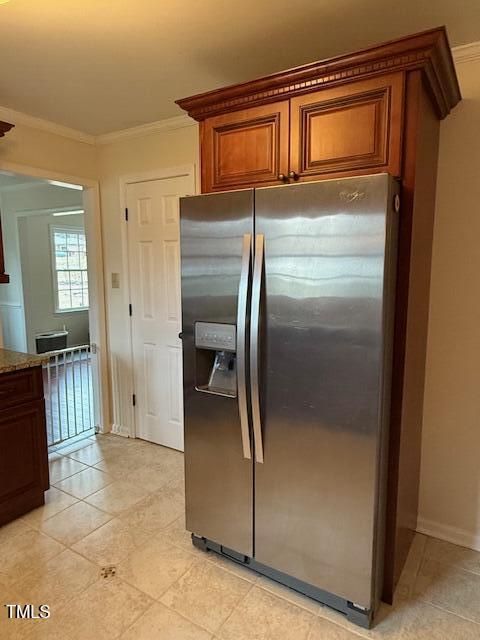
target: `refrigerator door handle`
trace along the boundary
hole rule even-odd
[[[260,407],[259,372],[260,313],[261,295],[264,255],[264,234],[257,234],[255,241],[255,250],[254,267],[252,289],[250,346],[250,372],[251,392],[252,418],[255,449],[255,458],[257,463],[264,463],[262,431]]]
[[[241,431],[243,455],[245,459],[252,459],[249,428],[247,400],[246,375],[246,328],[247,312],[251,259],[251,248],[252,238],[251,234],[245,234],[243,238],[242,261],[241,271],[238,294],[237,315],[237,392]]]

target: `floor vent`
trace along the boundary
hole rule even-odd
[[[113,577],[116,575],[116,567],[112,565],[107,565],[109,566],[102,567],[101,570],[101,575],[104,579],[108,578]]]

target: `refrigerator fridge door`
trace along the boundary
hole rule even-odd
[[[255,190],[256,271],[253,277],[252,310],[252,351],[258,343],[258,388],[252,370],[252,405],[255,409],[257,388],[259,413],[254,430],[264,455],[255,463],[255,560],[362,607],[371,608],[375,578],[375,550],[382,546],[377,523],[381,502],[381,452],[385,445],[386,427],[384,416],[388,403],[388,366],[391,344],[389,320],[392,316],[395,252],[393,198],[396,185],[387,174]],[[255,353],[251,353],[251,364],[255,368]]]
[[[182,198],[180,207],[181,215],[182,326],[183,350],[185,437],[186,525],[188,530],[246,555],[252,556],[253,524],[253,477],[246,391],[246,340],[248,336],[247,318],[250,292],[251,248],[253,229],[253,189],[234,192]]]

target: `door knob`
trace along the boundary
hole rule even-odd
[[[288,181],[288,177],[284,174],[283,173],[279,173],[277,177],[278,179],[279,180],[285,183],[286,182]]]
[[[290,171],[288,175],[289,177],[290,178],[296,181],[298,181],[299,177],[299,174],[294,171]]]

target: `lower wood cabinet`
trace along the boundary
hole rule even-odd
[[[0,409],[0,526],[44,503],[44,493],[49,487],[48,459],[42,377],[41,366],[0,375],[0,397],[8,393],[8,402],[5,397],[0,406],[5,408]]]

